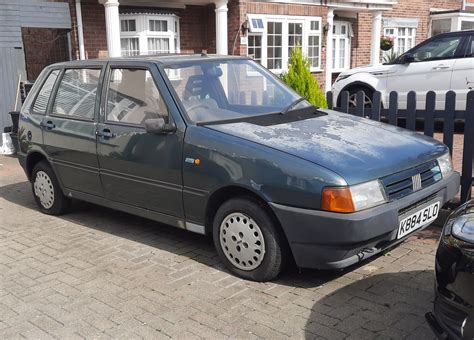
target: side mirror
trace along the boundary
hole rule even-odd
[[[401,63],[404,64],[409,64],[415,61],[414,55],[410,53],[406,53],[401,56]]]
[[[176,131],[176,127],[174,123],[168,124],[164,122],[166,121],[162,118],[154,118],[152,119],[147,119],[144,121],[145,129],[147,133],[162,134],[166,134],[171,133]]]

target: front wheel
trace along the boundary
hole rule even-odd
[[[34,166],[31,178],[32,188],[33,194],[36,202],[41,211],[44,213],[52,215],[59,215],[65,212],[68,208],[70,204],[70,199],[63,195],[57,179],[52,169],[48,163],[44,161],[41,161]]]
[[[276,278],[283,268],[287,256],[281,233],[276,227],[274,219],[256,202],[249,199],[237,198],[225,202],[217,211],[213,224],[213,237],[215,246],[221,259],[230,271],[240,277],[255,281],[268,281]]]

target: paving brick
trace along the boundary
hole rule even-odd
[[[42,215],[35,207],[30,187],[15,158],[0,157],[0,207],[0,339],[33,338],[91,338],[154,339],[174,337],[189,339],[206,337],[215,339],[234,338],[248,339],[261,338],[283,339],[342,338],[368,339],[409,338],[433,338],[423,318],[424,313],[432,308],[434,255],[439,229],[430,229],[421,237],[413,237],[386,255],[340,272],[289,269],[279,279],[269,283],[248,282],[230,275],[219,261],[211,243],[206,238],[129,215],[89,204],[74,202],[71,213],[58,217]]]

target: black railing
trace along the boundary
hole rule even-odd
[[[474,91],[470,91],[467,95],[466,106],[465,110],[456,110],[456,93],[452,91],[446,93],[444,110],[436,110],[436,95],[434,91],[427,92],[425,110],[417,110],[416,93],[412,91],[408,93],[406,109],[398,109],[398,92],[391,92],[389,96],[388,105],[382,106],[381,93],[377,91],[373,95],[371,105],[364,103],[365,95],[363,91],[359,91],[351,102],[356,104],[350,106],[349,97],[349,92],[345,91],[340,94],[337,107],[333,107],[333,93],[328,91],[327,96],[328,107],[331,109],[378,121],[383,121],[392,125],[401,126],[401,121],[404,120],[404,127],[413,131],[422,130],[425,135],[433,137],[435,130],[435,122],[442,122],[443,143],[447,145],[452,156],[455,130],[455,121],[464,124],[463,146],[461,180],[461,203],[470,199],[473,180],[474,124]],[[422,121],[423,129],[417,124],[417,120]]]

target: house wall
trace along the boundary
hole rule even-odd
[[[27,78],[30,82],[36,80],[42,69],[48,65],[58,62],[69,60],[69,55],[67,37],[69,30],[61,29],[35,28],[25,28],[21,28],[24,50],[25,60],[26,64]]]
[[[394,6],[393,10],[383,12],[383,18],[391,17],[396,18],[417,18],[419,22],[416,33],[416,44],[420,43],[428,38],[430,19],[430,9],[444,9],[449,10],[460,9],[462,4],[460,0],[398,0],[398,4]],[[352,40],[352,55],[351,66],[354,67],[370,64],[370,51],[371,37],[372,15],[367,12],[362,12],[357,15],[357,19],[354,26],[354,37]]]

